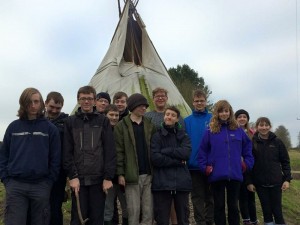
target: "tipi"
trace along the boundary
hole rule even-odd
[[[148,100],[150,105],[149,109],[153,109],[152,96],[152,90],[158,87],[162,87],[168,90],[168,104],[175,105],[180,109],[182,116],[190,115],[191,109],[183,98],[171,79],[164,65],[146,31],[145,26],[134,5],[131,0],[127,0],[124,7],[118,24],[113,37],[109,48],[105,56],[95,74],[88,85],[94,86],[97,92],[108,92],[112,97],[117,91],[122,91],[128,94],[128,96],[134,93],[142,93]]]

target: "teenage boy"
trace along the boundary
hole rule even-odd
[[[128,225],[126,199],[125,200],[124,188],[120,188],[120,186],[118,183],[118,177],[116,174],[113,180],[112,179],[113,184],[113,188],[109,190],[107,195],[105,204],[104,221],[104,225],[110,225],[114,224],[113,218],[114,216],[114,211],[118,212],[118,209],[116,204],[115,203],[115,199],[118,197],[122,210],[122,224],[124,225]],[[118,123],[119,119],[119,111],[116,105],[112,104],[111,104],[106,107],[104,113],[106,116],[110,121],[112,128]]]
[[[164,121],[164,114],[167,106],[168,96],[168,92],[165,88],[157,87],[152,91],[152,95],[153,101],[155,108],[153,111],[147,112],[145,113],[145,117],[148,117],[155,126],[157,130],[158,129],[161,128]],[[173,202],[172,203],[172,204],[170,216],[172,224],[178,224],[175,210]],[[180,128],[184,130],[184,122],[181,116],[179,116],[179,119],[178,124]]]
[[[145,111],[149,105],[146,98],[142,95],[138,93],[135,93],[128,98],[128,108],[131,113],[120,121],[115,127],[114,131],[116,143],[117,155],[117,173],[119,176],[119,184],[124,186],[128,213],[128,221],[130,225],[135,225],[139,224],[148,225],[152,225],[153,215],[153,207],[151,189],[151,182],[152,176],[150,158],[150,144],[151,138],[155,130],[155,126],[151,123],[149,119],[144,117]],[[141,223],[140,222],[140,214],[142,214]]]
[[[57,181],[53,185],[51,192],[50,199],[51,214],[50,219],[50,225],[63,225],[63,220],[62,205],[63,201],[64,203],[65,197],[66,175],[62,167],[61,167]],[[45,114],[46,118],[50,121],[56,126],[59,131],[61,140],[61,147],[63,143],[64,126],[64,122],[68,115],[61,111],[64,104],[64,99],[60,92],[50,92],[47,96],[45,103],[45,107],[46,111]]]
[[[161,126],[164,121],[164,113],[167,106],[168,96],[168,92],[166,89],[159,87],[157,88],[155,88],[152,92],[153,101],[155,108],[153,111],[147,112],[145,113],[145,117],[146,117],[150,118],[151,122],[155,125],[157,129],[161,127]],[[179,124],[184,130],[184,122],[182,118],[183,117],[179,117]]]
[[[170,106],[166,108],[164,115],[164,121],[161,127],[153,136],[151,142],[151,157],[153,168],[152,193],[153,193],[155,218],[157,225],[169,225],[169,220],[172,202],[174,201],[176,212],[177,221],[176,224],[189,225],[189,194],[192,188],[192,182],[190,174],[187,167],[186,162],[189,158],[191,151],[191,145],[190,140],[183,129],[178,124],[180,113],[178,109],[174,106]]]
[[[116,93],[115,94],[113,97],[113,104],[115,104],[116,105],[118,109],[120,114],[119,116],[119,120],[121,120],[130,113],[127,107],[127,103],[128,97],[126,93],[121,91]]]
[[[103,114],[106,107],[111,103],[111,99],[108,93],[106,92],[101,92],[96,95],[96,107],[98,112],[102,114]]]
[[[214,224],[214,219],[213,210],[214,210],[212,193],[209,186],[208,181],[206,176],[200,172],[199,164],[198,161],[199,147],[205,131],[209,124],[211,117],[211,113],[209,113],[206,107],[207,105],[207,98],[205,93],[201,90],[195,90],[193,93],[193,104],[194,108],[192,114],[184,119],[186,132],[189,136],[191,140],[192,146],[192,152],[189,160],[188,165],[192,179],[192,188],[191,197],[193,205],[194,213],[194,218],[197,225],[209,225]]]
[[[6,192],[6,209],[4,219],[6,225],[26,225],[28,210],[30,208],[30,216],[32,224],[49,224],[50,216],[50,206],[49,202],[50,194],[53,183],[57,179],[60,168],[61,160],[61,143],[59,133],[56,127],[45,118],[44,113],[45,107],[43,99],[39,91],[34,88],[28,88],[24,90],[19,99],[20,106],[18,112],[19,119],[12,122],[7,128],[0,151],[0,176],[1,180],[4,184]]]
[[[92,86],[84,86],[79,89],[77,93],[77,99],[80,106],[76,112],[65,121],[65,127],[63,157],[63,164],[69,179],[69,184],[72,190],[71,225],[80,225],[81,223],[77,210],[76,198],[79,197],[80,207],[83,219],[89,218],[89,225],[103,225],[104,211],[106,193],[112,186],[112,180],[115,174],[116,156],[115,148],[111,126],[109,121],[105,116],[98,113],[95,108],[96,92]]]

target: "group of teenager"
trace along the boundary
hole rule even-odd
[[[71,210],[71,225],[87,224],[92,225],[115,225],[114,216],[118,210],[116,199],[120,202],[122,219],[121,224],[138,225],[167,225],[171,224],[188,225],[190,216],[189,195],[193,205],[194,220],[197,225],[227,225],[240,225],[240,214],[245,225],[258,224],[255,203],[255,192],[257,192],[262,208],[265,225],[285,224],[282,211],[282,191],[288,189],[292,178],[288,152],[283,143],[271,130],[271,121],[266,117],[259,117],[255,124],[255,131],[249,128],[249,113],[242,109],[234,112],[229,102],[225,100],[216,101],[211,114],[207,108],[207,96],[201,89],[192,92],[193,106],[192,114],[183,119],[177,106],[168,106],[168,91],[163,88],[155,88],[152,93],[154,110],[146,112],[150,102],[142,94],[136,93],[129,96],[123,92],[115,92],[111,105],[111,97],[105,91],[97,94],[93,86],[82,86],[77,93],[78,108],[72,116],[61,112],[64,102],[62,95],[58,92],[50,92],[44,102],[41,93],[36,88],[28,88],[24,90],[19,99],[18,119],[12,122],[6,130],[0,152],[0,177],[6,189],[6,202],[4,220],[6,225],[39,225],[44,224],[63,225],[62,204],[65,198],[66,180],[71,190],[72,205]]]

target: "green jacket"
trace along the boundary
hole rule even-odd
[[[130,120],[130,115],[125,116],[114,128],[114,134],[116,143],[117,159],[117,170],[116,175],[123,175],[127,184],[138,184],[139,174],[139,170],[137,154],[134,133],[131,118]],[[150,144],[152,135],[156,132],[155,127],[147,117],[143,117],[145,137],[147,145],[148,155],[149,164],[152,169],[150,158]]]

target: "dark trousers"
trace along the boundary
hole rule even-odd
[[[27,217],[28,209],[31,208],[30,215],[31,221],[31,225],[49,225],[50,217],[50,206],[49,201],[52,182],[48,180],[45,180],[34,183],[27,183],[18,181],[14,179],[10,179],[5,185],[6,193],[6,199],[5,222],[6,225],[25,225],[27,221]]]
[[[240,220],[238,206],[238,201],[240,189],[240,186],[241,182],[233,180],[224,180],[220,181],[214,182],[212,184],[214,200],[214,214],[215,224],[218,225],[226,225],[225,201],[225,192],[227,195],[227,199],[228,219],[228,224],[231,225],[238,225],[240,224]]]
[[[89,218],[88,224],[91,225],[103,225],[104,217],[105,198],[106,198],[105,194],[102,189],[102,182],[101,184],[86,186],[80,186],[79,196],[80,204],[81,211],[83,219]],[[72,204],[71,217],[71,221],[70,225],[81,225],[78,215],[76,200],[75,194],[76,193],[72,192]]]
[[[51,215],[50,220],[50,225],[63,225],[63,221],[62,204],[65,198],[66,174],[62,171],[61,170],[57,181],[54,183],[51,191],[50,200]]]
[[[247,186],[244,181],[241,185],[239,200],[239,202],[240,212],[243,220],[247,220],[252,222],[256,222],[257,220],[256,208],[255,199],[255,192],[250,192],[247,188]]]
[[[282,212],[282,193],[281,186],[267,187],[256,186],[256,190],[261,203],[262,210],[263,212],[264,222],[266,223],[273,222],[273,218],[274,216],[275,224],[285,224],[285,223]]]
[[[170,212],[171,208],[172,200],[174,200],[174,204],[178,223],[178,225],[189,225],[189,192],[177,191],[153,191],[154,215],[157,225],[169,225]]]
[[[199,171],[190,171],[191,176],[192,180],[192,186],[191,199],[193,204],[194,214],[194,218],[197,225],[202,225],[213,224],[214,222],[214,204],[212,192],[210,188],[210,184],[208,182],[208,178]]]

